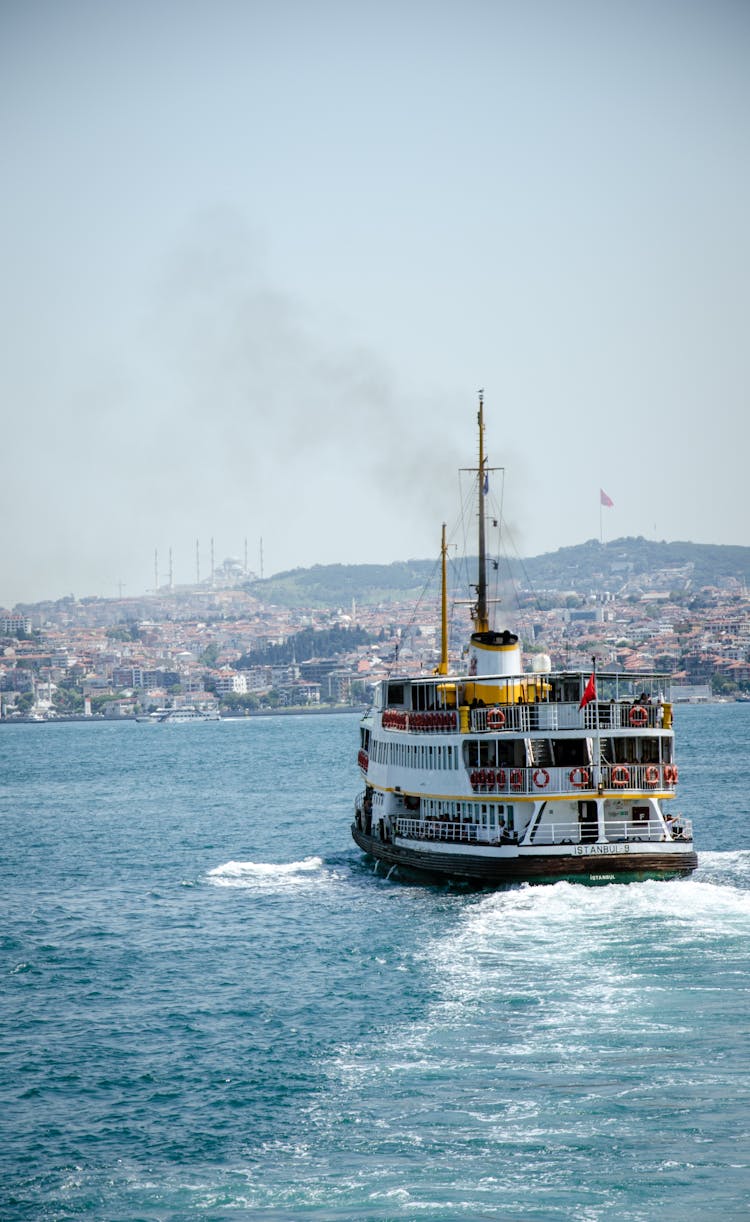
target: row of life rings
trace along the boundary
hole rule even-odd
[[[623,765],[617,765],[612,769],[611,778],[612,785],[616,787],[627,787],[630,783],[630,769]],[[658,785],[660,777],[658,765],[651,764],[646,767],[644,775],[645,783],[652,788]],[[664,768],[664,784],[673,784],[677,781],[678,773],[676,766],[666,764]]]
[[[470,782],[473,788],[504,788],[506,784],[506,769],[476,769],[470,773]],[[615,765],[611,772],[611,783],[613,787],[624,788],[629,786],[631,778],[630,769],[625,765]],[[576,767],[569,772],[569,783],[576,788],[587,788],[590,784],[590,770],[584,767]],[[546,788],[550,780],[550,772],[545,768],[536,768],[533,773],[533,785],[540,789]],[[652,787],[659,784],[659,768],[655,765],[648,765],[645,770],[645,783]],[[523,774],[521,769],[511,769],[509,775],[510,789],[520,790],[523,785]],[[676,783],[678,778],[677,766],[672,765],[664,765],[664,781],[667,785]]]
[[[505,769],[478,769],[472,771],[470,775],[470,782],[473,789],[482,788],[505,788],[507,780]]]
[[[455,714],[451,712],[434,711],[432,712],[417,712],[408,714],[408,725],[410,729],[441,730],[455,729]]]
[[[407,713],[399,710],[390,709],[383,712],[382,717],[382,725],[384,729],[391,729],[448,730],[456,728],[455,713],[448,711],[420,712]]]
[[[523,773],[521,769],[510,769],[509,774],[502,769],[475,769],[470,774],[470,782],[473,789],[481,788],[486,789],[505,789],[508,784],[511,790],[520,791],[523,787]]]

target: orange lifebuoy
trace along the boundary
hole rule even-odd
[[[498,708],[491,708],[487,714],[487,724],[489,729],[500,729],[505,725],[506,719],[504,711]]]
[[[667,764],[664,768],[664,779],[666,784],[675,784],[678,779],[678,770],[676,766]]]
[[[612,769],[611,778],[612,785],[616,787],[625,787],[629,785],[630,779],[630,773],[628,768],[623,765],[617,765]]]
[[[537,768],[533,774],[533,784],[539,788],[545,788],[549,783],[550,775],[547,769],[543,768]]]
[[[647,785],[654,786],[658,784],[659,778],[659,769],[654,765],[649,765],[645,771],[645,780]]]
[[[520,769],[512,769],[510,772],[510,788],[516,790],[520,790],[523,783],[522,773]]]
[[[496,774],[496,786],[503,788],[506,786],[506,773],[504,769],[499,769]]]
[[[572,785],[579,788],[583,788],[589,786],[589,772],[587,768],[577,767],[571,770],[569,774],[569,780]]]
[[[647,724],[648,720],[648,710],[641,705],[634,705],[629,712],[629,722],[631,726],[637,727],[641,727]]]

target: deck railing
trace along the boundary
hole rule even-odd
[[[681,820],[667,825],[667,832],[658,820],[627,820],[607,819],[605,823],[605,841],[597,842],[595,825],[582,825],[575,821],[562,821],[540,825],[531,831],[528,843],[535,845],[565,845],[601,843],[662,842],[666,839],[692,841],[692,820]],[[416,839],[456,843],[499,844],[515,844],[520,843],[515,834],[474,824],[444,821],[424,821],[408,818],[396,818],[394,822],[396,835]]]
[[[597,730],[638,730],[659,729],[665,726],[665,706],[661,703],[641,704],[624,701],[591,701],[582,711],[576,703],[524,703],[469,708],[469,732],[476,733],[516,732],[522,733],[581,729],[593,733]],[[454,733],[459,729],[459,712],[455,709],[418,711],[390,708],[383,711],[382,724],[384,729],[415,732]]]
[[[532,703],[473,708],[470,712],[470,730],[476,733],[509,731],[517,733],[583,729],[591,732],[618,729],[644,730],[661,728],[664,724],[664,704],[636,704],[626,701],[591,701],[581,710],[576,703]]]
[[[596,792],[600,784],[604,790],[625,793],[674,792],[678,777],[677,767],[670,764],[602,764],[598,770],[592,765],[565,767],[554,766],[477,768],[470,771],[469,779],[472,790],[476,793],[531,794],[542,797],[546,793],[587,793]]]

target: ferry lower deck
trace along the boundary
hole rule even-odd
[[[445,881],[449,880],[487,886],[525,881],[538,883],[559,881],[563,879],[593,883],[672,877],[691,874],[699,862],[692,846],[676,842],[653,844],[648,842],[582,843],[572,846],[521,846],[512,844],[477,847],[477,843],[443,840],[426,845],[413,837],[396,835],[390,840],[364,831],[355,818],[351,829],[354,840],[361,849],[392,872],[396,869],[400,875]]]

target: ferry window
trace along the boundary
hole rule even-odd
[[[390,706],[397,705],[403,706],[404,702],[404,684],[389,683],[388,688],[388,703]]]
[[[479,744],[477,740],[469,740],[464,743],[464,757],[466,766],[470,768],[479,766]]]
[[[553,742],[554,759],[557,765],[563,767],[569,767],[586,765],[590,764],[588,739],[558,739]]]

